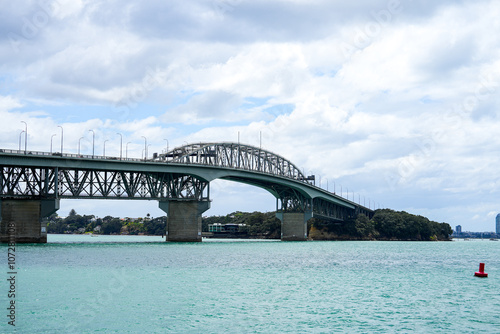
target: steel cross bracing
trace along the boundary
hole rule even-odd
[[[267,184],[262,182],[254,181],[250,184],[252,184],[268,190],[277,198],[276,208],[277,212],[303,212],[301,213],[309,212],[313,213],[313,216],[329,220],[342,221],[355,215],[358,211],[354,209],[350,209],[335,203],[330,202],[320,198],[315,198],[313,199],[297,190],[292,188],[276,184]],[[233,177],[228,179],[238,182],[249,183]],[[362,212],[371,218],[371,212]]]
[[[312,209],[312,200],[303,194],[299,191],[291,188],[280,186],[272,186],[274,191],[278,194],[277,199],[278,199],[277,208],[277,212],[310,212]]]
[[[313,208],[314,216],[328,219],[333,220],[343,221],[348,218],[354,216],[356,210],[350,210],[347,208],[334,203],[329,202],[318,198],[313,199]]]
[[[357,212],[356,210],[352,210],[334,203],[318,198],[311,199],[305,196],[301,193],[293,189],[291,190],[285,190],[280,193],[277,211],[282,212],[312,212],[314,216],[330,220],[343,221],[348,218],[354,216]],[[368,216],[369,216],[369,213],[363,212]]]
[[[133,172],[101,170],[69,169],[59,168],[12,167],[2,166],[0,176],[0,196],[6,198],[88,198],[155,199],[159,200],[174,199],[184,199],[204,201],[209,200],[209,184],[192,176],[172,173],[146,172],[137,171]]]

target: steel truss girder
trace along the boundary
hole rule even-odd
[[[253,181],[246,180],[241,178],[232,177],[227,179],[239,182],[252,184],[259,187],[266,189],[272,193],[277,198],[276,208],[277,212],[302,212],[300,213],[312,212],[314,216],[330,220],[341,221],[349,217],[354,215],[354,213],[359,211],[359,208],[355,210],[347,208],[338,204],[327,201],[320,198],[316,198],[312,199],[299,191],[290,187],[276,184],[272,184],[253,180]]]
[[[355,214],[355,210],[350,209],[334,203],[318,198],[310,199],[298,191],[288,188],[275,188],[275,192],[279,194],[277,208],[277,212],[300,212],[304,213],[308,212],[312,212],[314,217],[320,217],[328,220],[343,221],[349,217],[353,216]]]
[[[54,169],[46,168],[20,167],[1,167],[0,180],[0,196],[5,197],[27,197],[52,198],[56,197],[55,187],[55,173]]]
[[[371,218],[370,212],[364,212],[359,206],[355,210],[318,198],[310,199],[298,191],[288,188],[279,188],[275,187],[274,190],[279,194],[277,206],[277,212],[300,212],[304,213],[308,212],[312,212],[314,216],[329,220],[340,221],[344,221],[348,218],[352,217],[359,213],[365,214]]]
[[[207,165],[211,166],[235,168],[275,175],[289,178],[305,182],[309,181],[295,165],[288,160],[271,152],[253,146],[233,143],[200,143],[182,146],[164,154],[159,155],[155,160],[160,161],[191,164]]]
[[[374,215],[374,211],[372,210],[370,210],[361,206],[357,206],[355,211],[356,215],[361,214],[362,214],[369,218],[370,220]]]
[[[291,188],[281,187],[275,187],[274,191],[275,190],[278,195],[277,212],[312,212],[312,199],[306,196],[300,192],[296,190]]]
[[[19,198],[86,198],[131,199],[152,199],[165,200],[170,199],[209,200],[209,183],[193,176],[176,173],[115,171],[67,168],[47,168],[0,166],[0,197]]]
[[[323,200],[320,198],[315,198],[313,201],[313,208],[314,216],[320,217],[325,219],[332,220],[343,221],[349,217],[353,216],[356,211],[339,205],[335,203],[330,202]]]

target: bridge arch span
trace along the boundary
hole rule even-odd
[[[152,159],[155,161],[214,166],[225,168],[241,169],[284,177],[301,181],[311,180],[306,178],[297,166],[290,161],[281,156],[267,150],[249,145],[227,142],[222,143],[204,143],[190,144],[176,148],[163,154],[158,155]]]

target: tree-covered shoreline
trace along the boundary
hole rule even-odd
[[[373,218],[369,219],[364,215],[359,215],[342,223],[338,223],[330,222],[313,218],[308,222],[309,238],[313,240],[388,240],[411,241],[444,241],[451,240],[452,228],[448,223],[440,223],[432,221],[425,217],[408,213],[404,211],[399,212],[389,209],[380,209],[375,211]]]
[[[78,215],[75,210],[71,210],[68,216],[64,218],[59,217],[55,214],[49,217],[47,228],[48,233],[65,234],[82,234],[86,233],[110,235],[110,234],[143,235],[163,235],[165,231],[166,216],[154,218],[151,218],[148,213],[145,218],[120,218],[109,216],[99,218],[93,215]]]
[[[351,218],[341,223],[314,218],[310,219],[308,223],[308,239],[313,240],[389,240],[422,241],[449,240],[452,230],[449,224],[431,221],[425,217],[387,209],[378,209],[370,220],[364,214]],[[148,214],[143,218],[118,218],[109,216],[98,218],[92,215],[79,215],[72,209],[68,217],[61,218],[56,215],[49,216],[48,233],[66,233],[81,234],[85,233],[102,234],[151,235],[165,235],[167,216],[152,218]],[[259,212],[236,212],[223,216],[202,217],[202,232],[209,232],[208,224],[236,224],[241,226],[239,237],[250,238],[281,239],[281,223],[276,217],[274,212],[263,213]]]

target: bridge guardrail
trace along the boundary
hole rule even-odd
[[[66,157],[72,158],[91,159],[124,161],[131,161],[144,162],[144,159],[116,157],[112,156],[88,155],[69,153],[52,152],[52,153],[48,152],[32,151],[17,150],[5,149],[0,149],[0,154],[5,153],[23,155],[29,156],[30,155],[40,156],[61,157],[61,158]],[[150,159],[146,160],[150,162]]]

